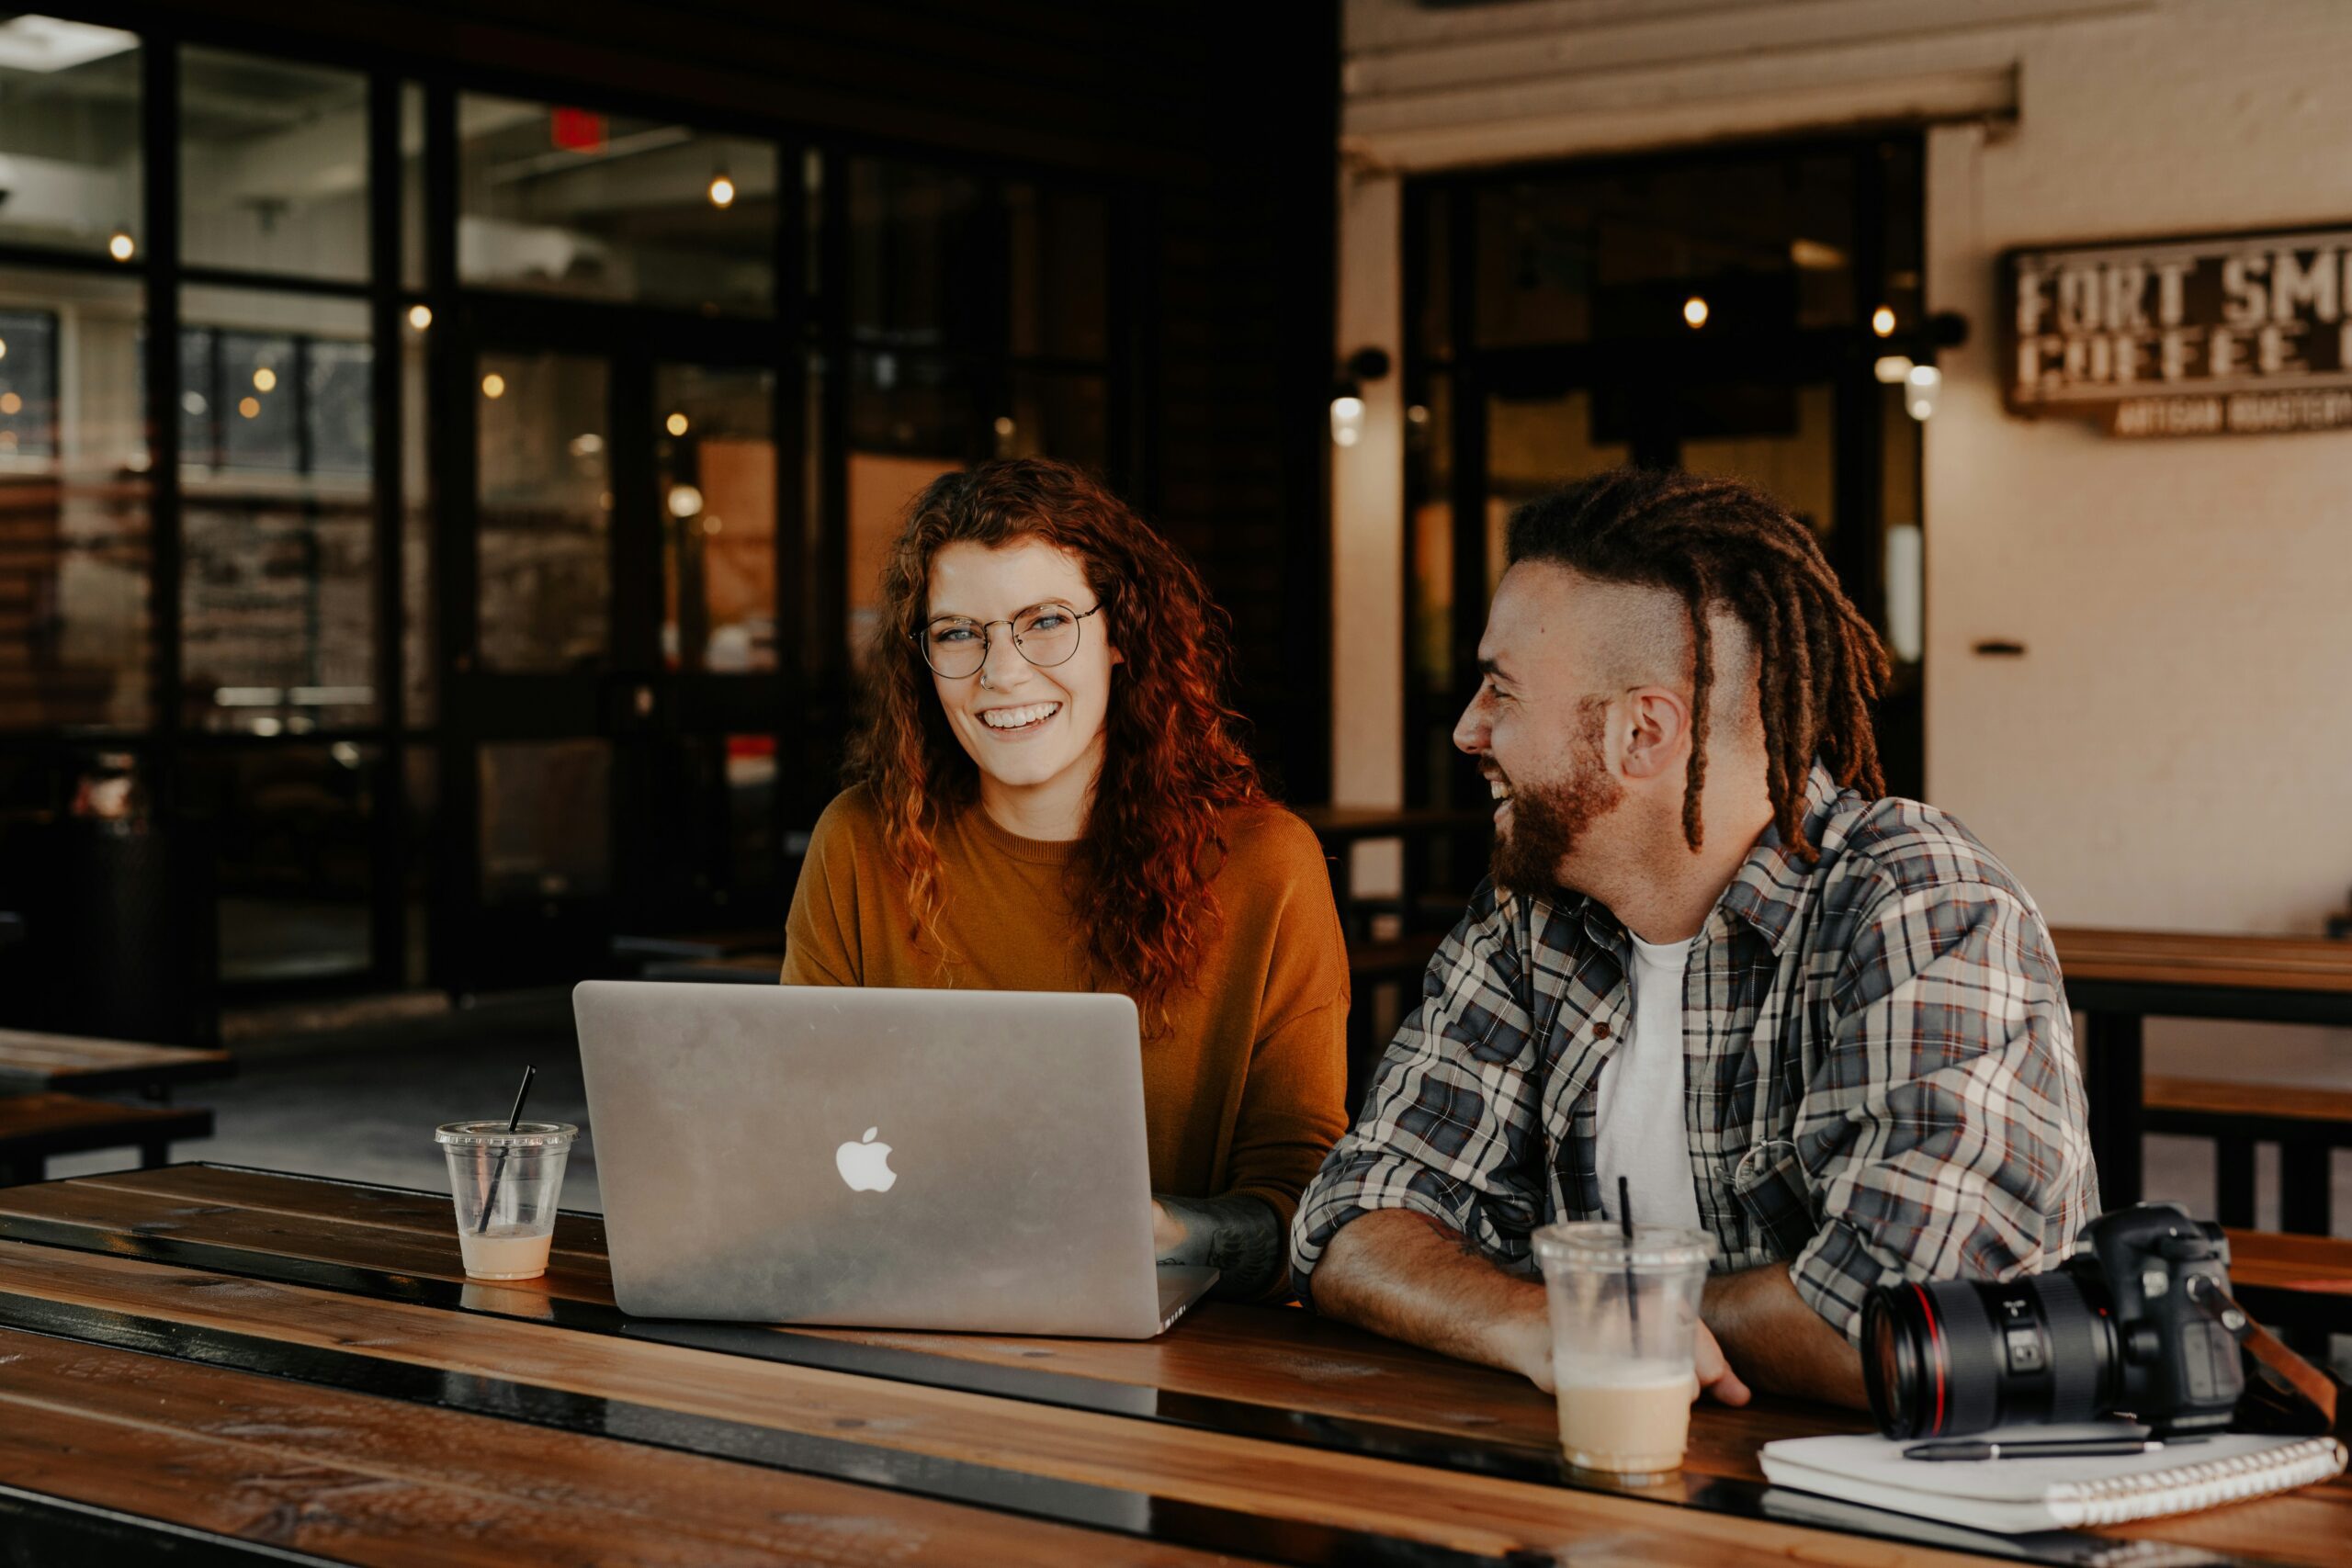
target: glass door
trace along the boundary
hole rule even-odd
[[[472,613],[447,633],[471,643],[450,650],[441,785],[447,817],[476,830],[451,834],[443,906],[453,939],[435,954],[446,983],[461,992],[572,980],[604,971],[612,938],[780,919],[788,886],[775,745],[792,699],[779,656],[780,590],[796,551],[780,547],[781,530],[779,407],[772,365],[662,355],[669,333],[614,333],[611,321],[532,312],[528,336],[498,325],[469,356],[471,513],[449,541]]]
[[[1876,716],[1889,789],[1916,797],[1922,790],[1920,426],[1894,384],[1945,340],[1925,315],[1921,286],[1919,146],[1915,137],[1894,137],[1738,147],[1429,177],[1408,186],[1405,222],[1408,658],[1407,799],[1417,806],[1484,802],[1485,785],[1451,744],[1451,730],[1476,682],[1475,655],[1488,598],[1502,571],[1506,519],[1520,502],[1621,462],[1738,477],[1765,489],[1811,526],[1850,597],[1883,631],[1895,660],[1894,685]],[[1468,834],[1430,870],[1430,886],[1467,886],[1484,870],[1484,845]]]

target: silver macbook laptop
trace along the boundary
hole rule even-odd
[[[1136,1009],[1125,996],[590,981],[575,987],[575,1009],[616,1301],[625,1313],[650,1316],[1129,1338],[1159,1334],[1216,1281],[1216,1269],[1155,1267]]]

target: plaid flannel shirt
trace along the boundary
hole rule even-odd
[[[1894,1279],[2007,1278],[2056,1264],[2098,1206],[2069,1010],[2044,919],[2012,875],[1952,818],[1917,802],[1842,792],[1817,764],[1808,779],[1806,832],[1822,854],[1810,867],[1768,829],[1719,900],[1690,951],[1684,987],[1685,1126],[1699,1213],[1719,1245],[1719,1272],[1787,1259],[1799,1294],[1852,1340],[1868,1288]],[[1294,1280],[1304,1295],[1335,1232],[1371,1210],[1411,1209],[1444,1224],[1508,1269],[1532,1270],[1530,1232],[1555,1220],[1604,1217],[1596,1166],[1595,1107],[1600,1073],[1634,1032],[1629,940],[1621,923],[1595,900],[1565,895],[1555,902],[1500,895],[1484,884],[1425,972],[1422,1000],[1387,1049],[1359,1117],[1303,1195],[1293,1235]]]

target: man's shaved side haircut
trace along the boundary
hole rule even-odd
[[[1693,653],[1693,732],[1683,809],[1684,837],[1695,852],[1703,840],[1701,812],[1714,673],[1708,613],[1726,610],[1747,628],[1758,656],[1758,694],[1774,821],[1784,844],[1811,863],[1819,855],[1803,831],[1806,780],[1816,754],[1839,781],[1874,796],[1885,789],[1869,711],[1891,677],[1888,656],[1877,633],[1844,594],[1811,529],[1761,491],[1734,479],[1621,467],[1522,504],[1510,517],[1506,542],[1507,561],[1555,563],[1594,581],[1650,586],[1678,593],[1687,609]]]

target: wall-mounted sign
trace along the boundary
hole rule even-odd
[[[2095,419],[2118,436],[2255,434],[2352,427],[2352,229],[2294,231],[2015,250],[2001,258],[2008,410],[2027,417],[2052,414]]]

